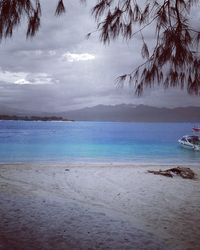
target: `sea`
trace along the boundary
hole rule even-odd
[[[0,121],[0,163],[45,163],[49,162],[92,163],[123,163],[146,164],[200,164],[200,152],[186,149],[179,146],[178,139],[184,135],[188,134],[192,134],[191,128],[195,125],[192,123],[148,123],[114,122],[83,122],[25,121]]]

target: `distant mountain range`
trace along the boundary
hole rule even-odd
[[[99,105],[70,111],[53,113],[48,112],[42,113],[36,111],[32,112],[23,111],[8,109],[10,110],[3,109],[3,111],[0,107],[0,115],[34,116],[36,115],[41,117],[43,116],[46,118],[52,116],[60,117],[60,119],[72,120],[79,121],[104,121],[139,122],[200,122],[200,107],[189,107],[167,108],[161,108],[148,106],[144,105],[140,105],[136,106],[131,104],[121,104],[119,105]]]
[[[167,108],[161,108],[142,105],[137,106],[129,104],[121,104],[119,105],[98,105],[93,107],[89,107],[77,110],[65,112],[59,115],[66,117],[68,117],[73,120],[86,121],[117,121],[138,122],[182,122],[186,121],[191,122],[195,122],[200,121],[200,107],[191,107]]]

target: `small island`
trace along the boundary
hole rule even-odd
[[[9,115],[0,115],[0,120],[8,120],[25,121],[75,121],[73,120],[72,120],[58,116],[25,116]]]

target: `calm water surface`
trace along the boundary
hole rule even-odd
[[[194,124],[186,123],[135,123],[91,122],[38,122],[16,121],[0,121],[0,162],[47,162],[51,161],[62,162],[125,162],[148,163],[152,162],[163,163],[200,163],[200,152],[191,151],[180,147],[176,142],[182,135],[191,134],[191,129]]]

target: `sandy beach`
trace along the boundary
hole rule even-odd
[[[0,164],[0,249],[5,250],[31,249],[74,250],[110,249],[115,250],[154,249],[177,249],[184,250],[189,249],[196,250],[200,247],[200,198],[199,194],[200,186],[200,166],[190,166],[198,175],[197,180],[188,180],[177,177],[171,178],[149,174],[147,170],[165,169],[170,166],[144,166],[112,164],[80,164],[76,165],[68,164]]]

